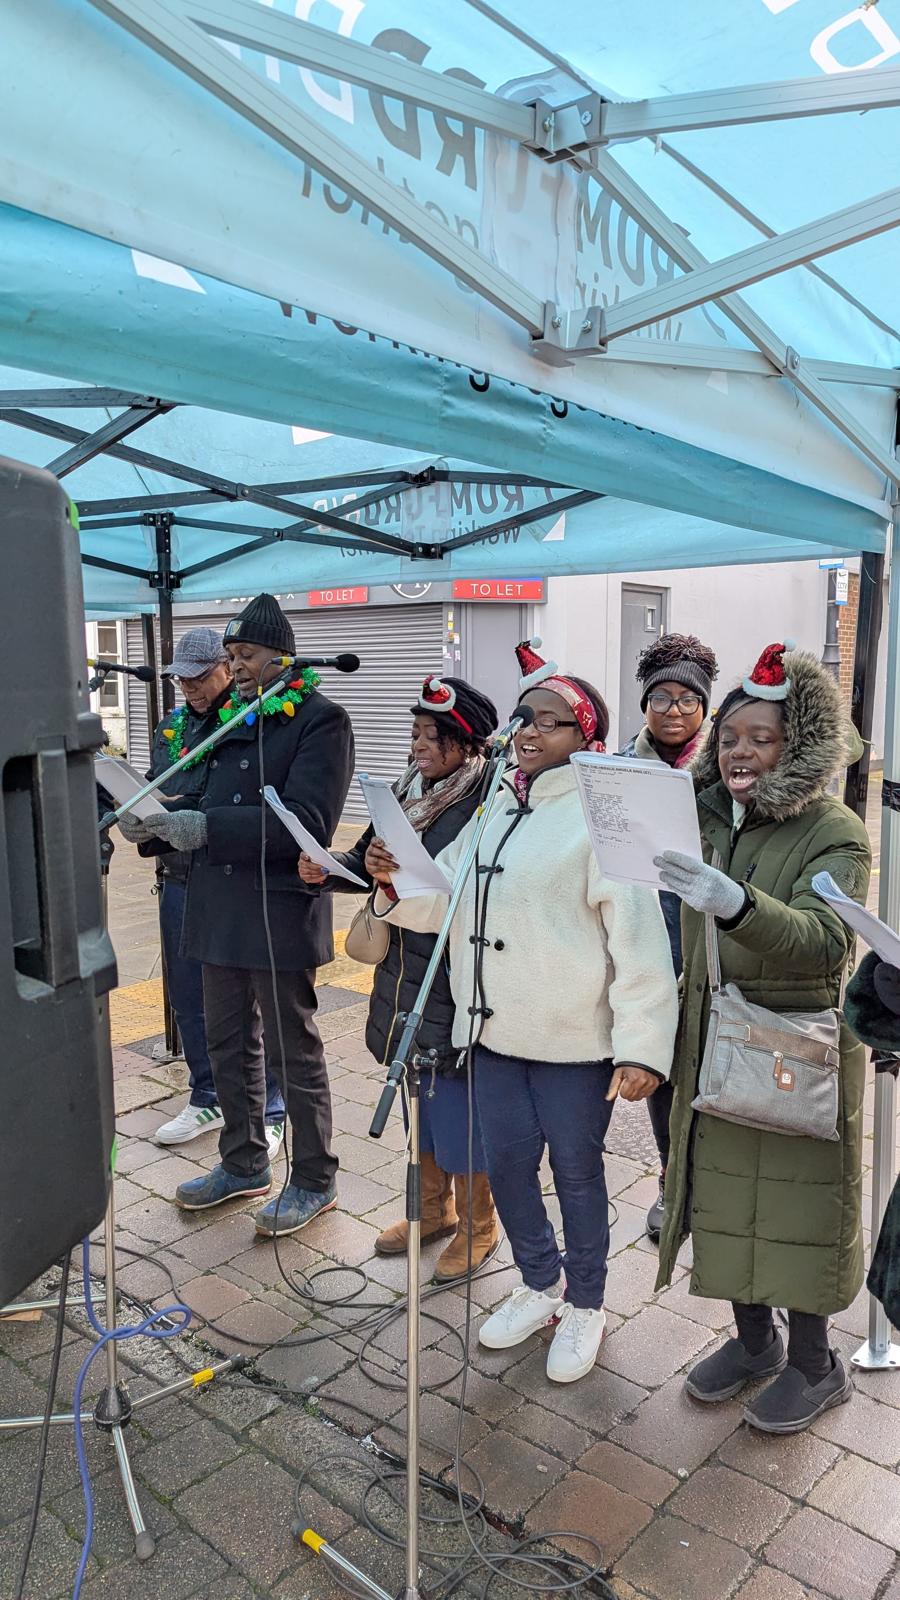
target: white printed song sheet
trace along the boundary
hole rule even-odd
[[[868,946],[884,961],[900,968],[900,937],[874,914],[844,894],[830,873],[823,871],[812,876],[812,887],[817,894],[835,909],[845,924],[862,937]]]
[[[295,815],[284,806],[275,789],[267,785],[262,792],[266,801],[310,859],[331,875],[338,876],[364,889],[370,887],[367,883],[341,865],[324,846],[320,845]]]
[[[446,876],[427,851],[403,811],[388,781],[359,772],[356,776],[362,790],[376,836],[383,840],[400,867],[391,880],[399,900],[439,892],[449,894],[451,885]]]
[[[677,770],[665,764],[579,751],[571,757],[590,837],[601,874],[613,880],[659,888],[664,886],[653,858],[672,850],[702,861],[702,852],[692,778],[687,770]]]
[[[146,786],[147,780],[133,767],[123,759],[100,755],[94,761],[96,782],[113,798],[117,809],[124,805]],[[165,802],[158,792],[153,792],[130,808],[128,814],[143,822],[153,815],[159,816],[165,809]]]

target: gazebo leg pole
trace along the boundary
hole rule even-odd
[[[900,506],[895,507],[892,527],[886,689],[885,734],[879,893],[879,916],[894,929],[900,927],[900,784],[896,775],[900,769],[900,565]],[[875,1093],[872,1216],[872,1243],[873,1249],[894,1183],[897,1083],[889,1073],[878,1074]],[[851,1359],[856,1367],[868,1370],[900,1368],[900,1346],[891,1342],[891,1327],[882,1305],[870,1296],[869,1337]]]

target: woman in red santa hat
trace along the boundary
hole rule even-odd
[[[746,1407],[743,1418],[758,1430],[774,1434],[798,1433],[828,1409],[849,1400],[853,1388],[839,1356],[828,1347],[828,1316],[851,1305],[862,1283],[861,1172],[865,1062],[863,1049],[843,1023],[836,1058],[819,1064],[837,1073],[837,1125],[834,1134],[807,1138],[695,1110],[699,1068],[711,1021],[705,922],[718,945],[722,983],[735,985],[744,1000],[773,1013],[814,1015],[837,1007],[853,934],[812,886],[817,873],[827,870],[850,898],[865,903],[872,859],[863,821],[826,790],[845,764],[852,735],[836,683],[815,658],[781,642],[766,648],[752,674],[725,698],[694,771],[704,862],[670,853],[657,858],[665,884],[683,901],[684,1001],[674,1076],[675,1090],[658,1287],[669,1282],[680,1242],[690,1232],[693,1242],[692,1293],[731,1302],[738,1334],[696,1365],[687,1378],[688,1392],[699,1402],[727,1401],[756,1379],[773,1380]],[[753,1056],[767,1080],[779,1067],[777,1015],[768,1023],[746,1022],[747,1049],[760,1034]],[[778,1087],[802,1095],[803,1083],[789,1069]],[[772,1308],[788,1308],[787,1342]]]
[[[557,1324],[547,1361],[548,1378],[572,1383],[592,1370],[603,1336],[609,1230],[603,1142],[616,1094],[631,1100],[646,1098],[669,1073],[677,1018],[676,987],[663,916],[655,893],[602,878],[591,847],[569,757],[578,750],[602,749],[610,718],[597,689],[541,660],[534,641],[519,647],[521,701],[534,715],[514,740],[517,765],[500,787],[481,842],[478,870],[471,874],[450,938],[450,981],[456,1009],[453,1044],[473,1051],[476,1100],[493,1197],[523,1281],[479,1327],[480,1344],[495,1349],[517,1347],[549,1323]],[[404,900],[390,911],[391,920],[420,931],[437,931],[446,908],[446,895]],[[540,1164],[547,1149],[562,1217],[564,1250],[560,1250],[541,1190]],[[474,818],[438,858],[451,879],[475,827]],[[388,882],[392,864],[387,857],[374,875]],[[375,909],[387,913],[390,898],[380,895]]]

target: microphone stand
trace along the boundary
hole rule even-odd
[[[176,773],[205,753],[229,734],[235,726],[246,720],[251,714],[260,712],[264,702],[271,697],[279,695],[287,688],[298,670],[296,663],[292,663],[272,685],[260,686],[256,697],[244,705],[228,722],[223,724],[156,778],[151,780],[118,808],[101,819],[100,832],[110,827],[142,800],[153,793]]]
[[[429,1055],[420,1055],[415,1049],[415,1040],[435,978],[442,963],[451,928],[476,859],[492,805],[506,771],[506,755],[514,734],[502,735],[491,749],[492,772],[487,792],[477,814],[477,824],[456,873],[444,918],[412,1010],[408,1015],[369,1130],[369,1137],[381,1138],[400,1084],[405,1080],[408,1104],[408,1157],[406,1191],[406,1216],[408,1224],[407,1272],[406,1461],[406,1572],[402,1600],[425,1600],[419,1580],[419,1435],[420,1383],[419,1360],[420,1330],[421,1163],[419,1105],[420,1069],[430,1065]],[[346,1575],[352,1576],[376,1600],[390,1600],[383,1588],[308,1528],[302,1536],[303,1542]]]

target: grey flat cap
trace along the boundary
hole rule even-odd
[[[187,631],[177,645],[172,663],[162,668],[162,674],[186,678],[198,678],[227,659],[221,637],[213,628],[199,627]]]

